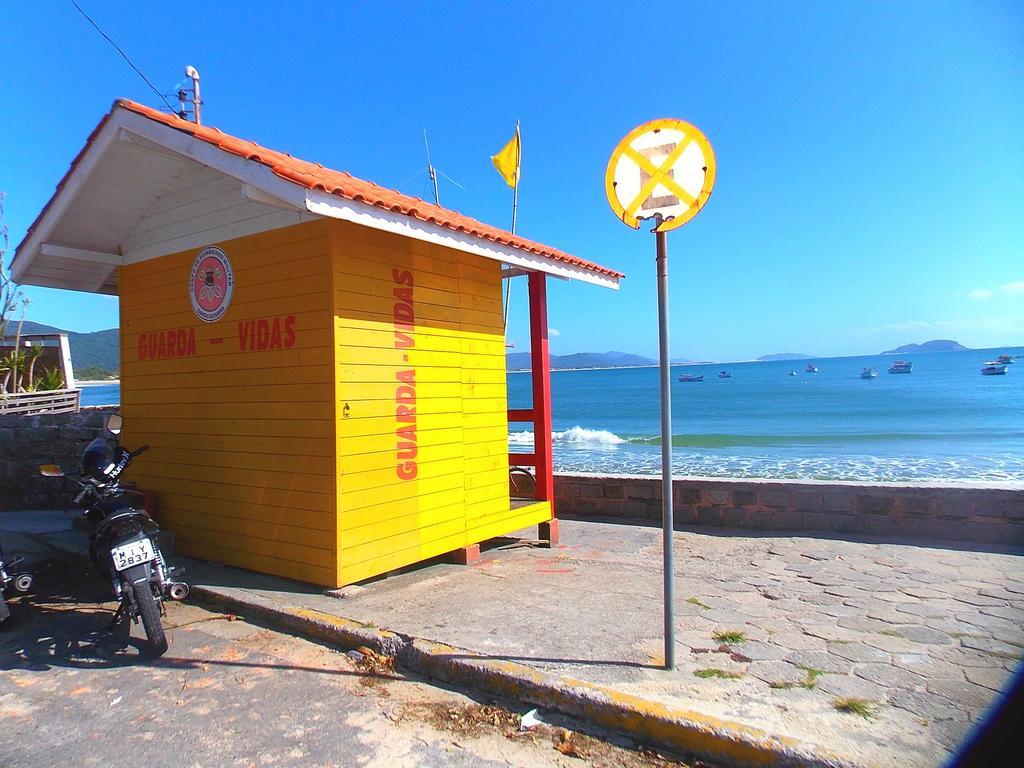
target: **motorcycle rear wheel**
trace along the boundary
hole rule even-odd
[[[154,658],[162,656],[168,650],[168,644],[161,619],[159,606],[153,594],[152,589],[148,581],[131,584],[136,604],[149,644],[149,651],[146,655]]]

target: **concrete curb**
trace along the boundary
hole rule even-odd
[[[384,655],[395,657],[403,668],[420,675],[548,709],[623,734],[639,742],[676,752],[739,766],[767,766],[781,768],[852,768],[853,764],[838,757],[810,750],[794,738],[775,737],[754,727],[675,708],[582,681],[554,675],[513,662],[488,657],[437,642],[404,635],[334,615],[295,606],[284,606],[248,591],[221,586],[193,585],[190,599],[213,608],[249,616],[273,628],[347,648],[364,646]]]

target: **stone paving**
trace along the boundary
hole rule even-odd
[[[489,552],[475,569],[435,566],[372,584],[343,598],[335,611],[348,617],[534,665],[680,708],[728,719],[799,740],[861,765],[933,766],[941,764],[963,740],[1008,683],[1024,654],[1024,550],[1004,549],[998,552],[950,548],[949,543],[852,541],[802,536],[754,536],[701,528],[676,533],[676,672],[669,674],[650,665],[662,663],[660,530],[645,527],[562,521],[564,546],[557,551],[521,548]]]
[[[896,544],[776,537],[757,539],[711,537],[685,534],[678,551],[688,569],[683,583],[690,593],[684,603],[682,644],[699,659],[695,671],[720,669],[765,683],[770,691],[758,691],[759,698],[784,700],[797,690],[809,704],[838,706],[841,699],[861,699],[874,719],[882,718],[887,707],[910,714],[935,743],[948,750],[956,747],[1012,677],[1024,652],[1024,562],[1019,554],[1000,554]]]
[[[676,672],[662,670],[661,530],[644,526],[562,521],[562,547],[549,551],[511,540],[489,552],[473,567],[432,564],[327,597],[317,588],[216,565],[187,561],[191,582],[218,585],[464,648],[479,654],[515,661],[684,710],[753,727],[858,766],[937,766],[944,762],[1007,687],[1024,654],[1024,549],[956,549],[947,542],[830,539],[693,528],[676,534]]]

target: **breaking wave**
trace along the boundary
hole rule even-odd
[[[563,431],[552,431],[552,439],[555,444],[562,444],[595,447],[617,446],[629,442],[609,431],[589,429],[578,425]],[[531,430],[509,433],[509,446],[532,446],[534,442],[534,434]]]
[[[887,482],[906,481],[1024,482],[1024,454],[998,452],[986,455],[982,451],[969,455],[921,455],[904,449],[913,444],[907,435],[885,434],[855,436],[851,444],[874,442],[876,446],[890,444],[890,450],[885,455],[871,455],[854,449],[837,453],[827,444],[837,440],[836,436],[801,435],[779,436],[756,435],[738,436],[714,435],[674,435],[673,474],[694,476]],[[554,464],[556,472],[616,473],[658,475],[661,471],[660,440],[649,436],[620,436],[607,430],[590,429],[578,425],[569,429],[553,432]],[[527,430],[509,433],[509,451],[524,453],[534,450],[534,433]]]

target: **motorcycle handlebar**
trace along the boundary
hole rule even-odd
[[[129,453],[129,458],[133,459],[138,456],[150,449],[147,443],[136,450]]]
[[[72,478],[82,486],[82,490],[74,499],[73,503],[78,504],[91,493],[97,493],[97,483],[94,479],[82,477],[84,478]]]

